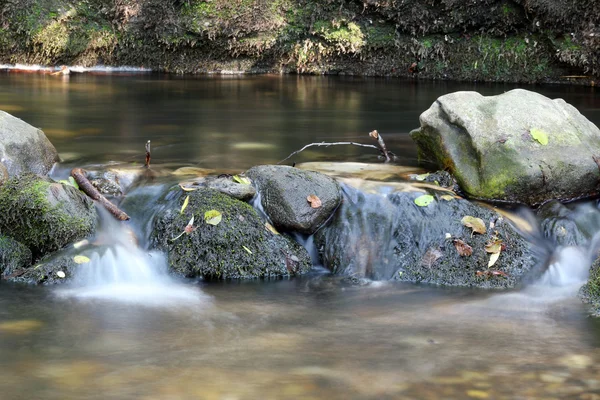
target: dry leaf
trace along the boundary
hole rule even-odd
[[[443,254],[439,249],[431,247],[433,248],[429,248],[423,257],[421,261],[421,266],[423,266],[427,268],[431,268],[435,263],[437,260],[443,257]]]
[[[458,253],[461,257],[464,256],[471,256],[471,255],[473,251],[472,247],[460,239],[455,239],[454,238],[453,243]]]
[[[57,271],[56,274],[59,278],[63,278],[63,280],[66,276],[65,272],[61,271]]]
[[[486,243],[485,247],[485,251],[492,254],[499,253],[502,251],[502,240],[495,238],[487,243]]]
[[[490,259],[488,263],[488,268],[492,267],[495,264],[499,257],[500,253],[499,252],[497,253],[493,253],[490,255]]]
[[[189,203],[189,194],[185,199],[180,211],[180,214],[183,214],[184,211],[187,207]]]
[[[200,186],[197,185],[197,182],[192,182],[194,181],[190,182],[180,182],[179,185],[182,190],[188,192],[194,191],[199,189]]]
[[[454,198],[454,196],[450,195],[442,195],[441,198],[442,199],[446,201],[452,201]]]
[[[265,225],[266,228],[271,232],[276,235],[280,234],[279,233],[270,223],[266,222]]]
[[[488,278],[494,276],[501,276],[507,278],[508,278],[508,276],[505,272],[497,270],[487,270],[485,271],[477,271],[476,274],[478,276],[482,276]]]
[[[307,197],[307,201],[309,202],[311,207],[316,209],[322,206],[321,200],[315,195],[310,195],[308,196]]]
[[[475,233],[485,234],[487,230],[485,224],[482,219],[471,216],[466,216],[462,218],[461,223],[465,226],[473,229],[473,233],[477,232]]]
[[[253,254],[251,250],[247,247],[243,245],[242,246],[249,254]]]

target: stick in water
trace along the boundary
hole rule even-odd
[[[385,158],[385,162],[391,162],[393,158],[393,154],[388,151],[386,147],[385,143],[383,139],[376,129],[374,130],[369,133],[369,136],[377,140],[379,148],[379,149]]]
[[[82,191],[86,194],[92,199],[97,201],[103,206],[117,219],[123,221],[131,219],[128,215],[104,197],[91,183],[87,178],[84,170],[80,168],[75,168],[71,170],[71,175],[77,183]]]
[[[145,167],[148,168],[150,167],[151,153],[151,142],[152,141],[148,140],[145,146],[146,154],[145,163]]]
[[[322,142],[320,143],[312,143],[305,146],[299,150],[296,151],[290,154],[289,156],[282,160],[277,163],[277,165],[278,165],[289,159],[293,156],[301,152],[307,148],[314,146],[317,146],[322,147],[320,146],[327,147],[337,145],[353,145],[363,147],[378,149],[378,147],[373,145],[364,144],[352,142],[333,142],[335,143],[327,142]]]

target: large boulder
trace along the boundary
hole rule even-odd
[[[0,278],[7,277],[18,271],[30,266],[32,262],[32,255],[30,250],[24,245],[9,237],[0,235]]]
[[[340,203],[341,197],[339,184],[333,179],[325,175],[315,172],[302,170],[287,166],[264,165],[251,168],[246,173],[253,181],[260,195],[261,204],[265,212],[277,228],[284,231],[312,234],[318,230],[327,220]],[[314,209],[306,199],[312,195],[317,196],[322,204]]]
[[[94,232],[97,221],[97,215],[93,202],[81,192],[72,186],[54,182],[50,179],[27,174],[9,180],[0,187],[0,234],[12,237],[25,245],[31,250],[34,260],[47,253],[60,249],[69,243],[87,236]]]
[[[336,274],[380,280],[395,280],[453,286],[466,286],[488,288],[511,288],[541,272],[536,267],[543,258],[523,236],[504,218],[494,210],[443,192],[431,192],[435,199],[428,206],[418,206],[414,200],[423,195],[423,191],[396,192],[386,197],[379,195],[365,194],[349,187],[344,187],[345,198],[330,224],[315,234],[315,241],[320,251],[324,265]],[[486,227],[485,234],[475,233],[461,222],[465,216],[480,218]],[[498,260],[488,269],[491,254],[486,251],[486,244],[496,242],[502,247]],[[472,254],[461,256],[455,246],[460,246],[459,240],[472,247]]]
[[[0,160],[5,166],[11,178],[28,172],[40,175],[46,175],[51,169],[55,163],[59,161],[58,153],[42,131],[11,115],[3,111],[0,111]]]
[[[420,117],[421,128],[410,132],[418,147],[420,159],[434,162],[440,168],[450,171],[467,194],[475,198],[520,202],[534,206],[550,199],[574,199],[599,193],[600,163],[600,130],[573,107],[561,99],[552,100],[540,94],[520,89],[516,89],[497,96],[485,97],[475,92],[457,92],[442,96]]]
[[[212,189],[202,188],[192,192],[183,192],[178,188],[168,193],[165,200],[167,204],[157,215],[153,223],[152,245],[167,252],[170,271],[188,277],[203,277],[207,279],[246,278],[264,278],[297,275],[307,272],[312,266],[310,257],[306,249],[287,237],[270,230],[250,205]],[[221,214],[221,220],[214,225],[205,222],[205,214],[213,209]],[[192,228],[183,233],[193,215],[194,220]],[[189,194],[188,204],[182,214],[181,209]]]

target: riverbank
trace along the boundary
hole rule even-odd
[[[137,0],[88,2],[71,0],[14,1],[8,0],[0,10],[5,22],[0,28],[0,64],[82,65],[139,66],[162,72],[183,73],[289,73],[405,77],[417,79],[504,82],[560,82],[595,85],[600,74],[600,33],[594,23],[598,6],[591,0],[565,5],[557,0],[508,1],[490,0],[458,5],[446,0],[433,5],[421,0],[410,5],[369,1],[320,2],[312,0],[280,0],[276,1],[246,0],[233,3],[223,0],[204,2],[196,0],[180,1]]]

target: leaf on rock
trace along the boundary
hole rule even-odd
[[[199,186],[196,185],[196,182],[190,181],[192,182],[180,182],[179,184],[180,188],[184,191],[189,192],[193,191],[198,190]]]
[[[184,211],[187,207],[189,203],[189,194],[185,199],[180,211],[180,214],[183,214]]]
[[[247,247],[243,245],[242,246],[249,254],[253,254],[251,250]]]
[[[543,131],[539,129],[535,128],[531,128],[530,131],[531,136],[542,145],[544,145],[544,146],[548,144],[548,138],[547,134]]]
[[[486,228],[485,224],[482,219],[471,216],[466,216],[461,219],[461,223],[465,226],[471,228],[472,228],[473,232],[484,234],[486,233]]]
[[[415,204],[420,207],[425,207],[432,203],[434,199],[435,198],[431,195],[422,195],[413,200]]]
[[[492,253],[490,256],[490,258],[488,264],[488,268],[492,267],[497,261],[499,257],[500,253],[500,252],[496,253]]]
[[[320,199],[315,195],[311,195],[307,196],[307,201],[309,202],[311,207],[316,209],[322,206],[322,203]]]
[[[502,240],[496,238],[486,243],[485,247],[485,251],[488,253],[493,253],[491,254],[500,253],[502,250],[502,244],[503,244]]]
[[[425,181],[425,180],[430,174],[431,173],[426,173],[424,174],[420,174],[415,176],[415,180],[420,181]]]
[[[461,257],[464,256],[471,256],[473,251],[472,247],[460,239],[455,239],[454,238],[453,243],[458,253]]]
[[[218,225],[221,221],[222,219],[222,215],[219,211],[215,210],[208,210],[210,211],[206,211],[204,215],[204,219],[206,223],[214,226]]]
[[[441,198],[442,199],[446,201],[451,201],[455,198],[451,195],[442,195]]]
[[[65,272],[61,271],[57,271],[56,274],[58,277],[64,279],[66,276]]]
[[[249,185],[251,184],[251,180],[245,176],[233,175],[232,179],[236,182],[240,184]]]
[[[276,235],[279,235],[279,233],[270,223],[266,222],[265,225],[266,228],[271,232]]]
[[[79,190],[80,189],[78,184],[72,176],[69,176],[68,180],[71,185],[75,187],[75,188]]]
[[[428,268],[430,268],[434,265],[437,260],[443,257],[443,253],[437,248],[432,247],[427,250],[421,261],[421,266]]]
[[[88,257],[81,255],[77,255],[73,257],[73,261],[78,264],[82,264],[90,262],[90,260]]]

